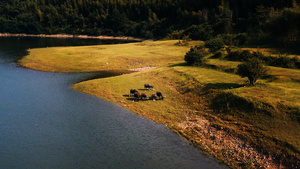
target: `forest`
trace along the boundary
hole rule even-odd
[[[252,42],[259,43],[271,42],[281,46],[288,46],[300,44],[300,9],[299,0],[208,0],[104,0],[67,0],[63,1],[57,0],[0,0],[0,32],[5,33],[51,34],[65,33],[66,34],[104,35],[119,36],[130,36],[157,39],[167,37],[181,38],[185,36],[195,40],[207,40],[220,34],[237,34],[244,33]]]

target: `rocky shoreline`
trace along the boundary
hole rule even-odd
[[[187,117],[186,121],[180,124],[178,129],[180,134],[185,137],[190,141],[196,146],[206,153],[211,155],[218,159],[222,162],[231,166],[235,166],[235,168],[258,168],[281,169],[288,168],[278,162],[271,154],[267,155],[257,149],[243,140],[238,137],[228,129],[222,127],[212,123],[204,117],[199,116],[197,117]],[[192,135],[194,137],[188,137]]]

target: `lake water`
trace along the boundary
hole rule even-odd
[[[81,169],[124,168],[141,169],[146,168],[167,169],[226,168],[191,145],[185,140],[162,125],[135,114],[117,105],[96,97],[77,92],[71,89],[71,85],[82,80],[95,76],[93,73],[79,74],[53,73],[41,72],[19,67],[14,61],[26,53],[25,49],[37,47],[78,45],[106,43],[113,43],[112,41],[104,42],[99,40],[36,38],[0,38],[0,169]]]

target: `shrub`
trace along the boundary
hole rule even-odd
[[[293,63],[294,63],[296,68],[299,69],[300,69],[300,59],[298,57],[294,57],[291,59]]]
[[[219,35],[214,38],[207,41],[206,40],[205,46],[210,49],[210,52],[215,52],[225,47],[225,46],[229,46],[230,47],[243,45],[248,39],[248,37],[246,33],[241,33],[237,34],[223,34]]]
[[[234,39],[236,47],[237,46],[242,45],[246,43],[247,42],[249,38],[247,34],[248,33],[240,33],[236,35]]]
[[[278,58],[274,58],[270,65],[275,66],[287,68],[296,68],[296,66],[292,59],[286,56],[279,55],[279,57]]]
[[[210,57],[213,58],[222,58],[224,54],[223,53],[222,51],[218,51],[212,56]]]
[[[213,30],[211,26],[207,24],[202,24],[200,25],[193,25],[184,30],[183,34],[188,35],[191,39],[196,40],[203,40],[203,41],[207,40],[211,38],[213,34]]]
[[[254,57],[254,55],[248,50],[240,51],[242,50],[238,50],[236,51],[232,51],[228,53],[228,55],[224,58],[231,61],[245,61],[249,59]]]
[[[254,58],[258,59],[262,61],[266,64],[272,66],[287,68],[294,68],[299,69],[300,67],[300,59],[296,57],[292,58],[290,58],[286,56],[279,55],[279,57],[269,56],[265,56],[263,53],[259,52],[254,52],[252,53],[248,50],[240,51],[242,50],[238,50],[236,51],[229,51],[229,52],[225,58],[226,60],[233,61],[245,61],[249,59]]]
[[[204,46],[201,45],[199,46],[190,47],[192,48],[186,53],[185,57],[185,61],[186,61],[188,65],[193,65],[200,66],[205,64],[206,62],[206,58],[205,58],[207,54],[207,53]]]
[[[209,48],[210,52],[214,52],[213,53],[225,47],[225,43],[224,43],[222,38],[218,36],[218,37],[211,39],[205,42],[205,47]]]
[[[170,40],[175,39],[182,39],[183,35],[183,30],[177,30],[173,31],[173,32],[168,34],[166,37],[166,39]]]
[[[256,58],[252,58],[239,65],[238,66],[237,74],[242,77],[246,77],[248,78],[251,85],[255,85],[256,81],[260,78],[267,75],[268,71],[269,70],[265,67],[263,66],[262,61]]]
[[[175,45],[182,46],[187,46],[188,45],[190,40],[192,39],[188,38],[190,37],[185,35],[182,37],[182,40],[180,40],[176,43],[175,44]]]

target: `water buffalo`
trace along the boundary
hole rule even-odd
[[[158,98],[163,100],[164,98],[161,92],[159,91],[157,91],[156,94],[158,97]]]
[[[135,92],[139,92],[135,89],[130,89],[130,95],[129,95],[130,97],[132,93],[134,95]]]
[[[135,98],[138,102],[141,98],[141,94],[139,92],[135,92],[134,95]]]
[[[153,92],[152,96],[151,96],[153,101],[158,100],[159,99],[157,95],[154,93]]]
[[[148,98],[146,94],[145,93],[141,93],[141,99],[144,100],[148,100]]]
[[[149,88],[154,88],[154,86],[150,84],[144,84],[144,87],[149,90]]]

